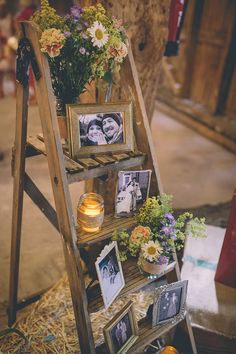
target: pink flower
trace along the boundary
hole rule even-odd
[[[137,226],[132,232],[129,241],[131,243],[133,243],[137,245],[141,245],[144,242],[148,241],[150,238],[151,233],[151,229],[149,227],[145,227],[140,225],[141,226]]]
[[[48,29],[43,32],[40,41],[41,47],[41,51],[48,54],[51,57],[55,57],[59,55],[60,53],[61,48],[64,46],[65,36],[60,30],[53,28],[49,29]]]
[[[128,54],[128,50],[126,44],[122,42],[120,42],[118,43],[113,45],[108,48],[108,52],[110,56],[111,57],[115,58],[116,61],[121,62],[122,62],[123,58]]]

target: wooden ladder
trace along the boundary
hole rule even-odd
[[[109,164],[98,162],[92,158],[75,162],[68,157],[63,151],[59,131],[48,62],[45,56],[41,53],[39,43],[39,33],[35,25],[30,22],[23,22],[22,26],[24,35],[30,40],[40,69],[41,77],[36,83],[36,93],[43,133],[43,142],[41,136],[35,137],[27,137],[28,96],[29,88],[17,83],[17,107],[15,140],[12,166],[14,181],[12,227],[11,262],[9,300],[9,327],[15,323],[17,311],[23,306],[18,300],[18,286],[23,197],[24,190],[61,235],[75,318],[81,353],[86,354],[96,353],[93,337],[89,312],[102,306],[101,296],[92,301],[88,301],[82,268],[80,250],[86,246],[91,246],[97,242],[109,239],[113,230],[130,227],[135,224],[133,218],[116,219],[110,215],[106,217],[101,231],[95,235],[78,233],[73,214],[68,184],[76,182],[108,175],[107,181],[103,183],[102,193],[104,194],[106,211],[113,212],[112,205],[111,191],[115,191],[114,175],[120,170],[141,166],[145,169],[151,169],[152,173],[150,189],[150,194],[154,196],[163,193],[151,134],[136,70],[131,50],[121,72],[121,82],[124,88],[118,95],[127,100],[132,100],[134,104],[134,130],[137,146],[135,153],[121,154],[120,158],[113,156]],[[25,171],[25,158],[39,154],[43,154],[47,156],[49,170],[56,210],[51,205]],[[133,353],[139,353],[147,345],[176,325],[163,325],[160,329],[152,328],[149,322],[145,321],[140,330],[140,338],[128,352]],[[124,266],[124,272],[126,284],[121,295],[141,288],[151,281],[137,272],[135,282],[129,280],[129,270],[133,267],[132,262],[127,262]],[[193,354],[197,352],[188,313],[185,318]],[[174,270],[175,278],[180,280],[180,273],[176,255],[174,252],[174,263],[165,273],[169,272]],[[106,198],[105,190],[109,188],[109,199]]]

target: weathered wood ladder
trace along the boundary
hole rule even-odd
[[[116,171],[141,166],[146,169],[152,169],[152,176],[150,190],[151,195],[156,195],[163,192],[161,185],[155,153],[150,130],[131,50],[129,54],[129,58],[122,69],[121,75],[122,91],[118,94],[124,96],[125,100],[132,100],[134,104],[134,130],[137,146],[137,151],[119,158],[110,156],[110,164],[102,164],[92,159],[86,161],[82,159],[77,162],[73,161],[63,152],[56,114],[55,101],[52,89],[48,62],[45,56],[41,53],[39,43],[39,33],[32,23],[25,21],[22,25],[26,37],[30,40],[40,69],[41,77],[36,83],[36,92],[43,133],[44,142],[35,138],[27,138],[28,94],[29,88],[17,83],[17,107],[13,167],[14,186],[13,203],[11,259],[9,300],[9,326],[15,323],[17,310],[23,307],[18,300],[18,284],[23,198],[24,191],[27,193],[61,235],[62,239],[65,260],[69,281],[80,348],[82,354],[90,354],[96,351],[93,338],[89,313],[90,304],[87,297],[81,261],[80,248],[107,239],[111,236],[111,224],[113,229],[131,226],[135,221],[131,218],[119,220],[119,224],[112,216],[107,216],[101,232],[96,234],[96,238],[89,235],[77,235],[77,229],[74,220],[68,184],[79,181],[108,175],[108,182],[104,182],[103,195],[104,193],[106,211],[112,212],[111,201],[111,191],[115,190],[114,176]],[[47,157],[56,210],[56,212],[30,178],[25,171],[25,158],[36,155],[44,153]],[[131,353],[140,353],[145,346],[174,326],[163,326],[159,329],[152,329],[149,323],[140,330],[141,337],[129,351]],[[130,287],[128,277],[122,294],[139,289],[151,281],[136,273],[137,281]],[[197,353],[188,313],[185,317],[193,353]],[[174,254],[175,264],[169,271],[174,270],[176,280],[181,278],[176,254]],[[109,188],[109,201],[106,198],[105,188]],[[128,272],[128,268],[124,269],[125,277]]]

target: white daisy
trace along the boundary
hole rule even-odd
[[[149,261],[152,262],[157,260],[162,251],[162,247],[160,246],[159,242],[149,241],[149,242],[143,245],[142,246],[143,257]]]
[[[100,48],[105,45],[108,41],[109,36],[106,32],[106,28],[100,23],[101,22],[95,21],[92,26],[93,27],[88,28],[88,31],[92,39],[93,46],[96,46]]]

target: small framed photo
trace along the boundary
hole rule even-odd
[[[104,327],[104,337],[110,354],[117,354],[126,353],[127,351],[134,343],[138,338],[138,328],[137,323],[135,317],[133,305],[132,300]]]
[[[89,156],[93,154],[103,154],[109,152],[127,152],[133,150],[133,139],[132,102],[120,102],[118,103],[106,103],[101,105],[95,104],[77,104],[67,105],[67,120],[69,140],[69,146],[70,156],[74,159],[84,156]]]
[[[119,260],[119,256],[117,242],[113,240],[113,242],[105,246],[100,255],[97,259],[95,263],[97,273],[103,299],[105,308],[107,309],[118,295],[122,289],[125,285],[125,283],[121,263]]]
[[[168,322],[178,322],[185,317],[185,308],[188,280],[183,280],[185,281],[180,281],[162,286],[156,289],[155,300],[154,299],[153,309],[152,324],[154,328],[154,326]]]
[[[133,214],[137,209],[139,204],[143,204],[143,203],[147,198],[149,194],[150,181],[151,177],[151,170],[142,170],[138,171],[120,171],[118,175],[117,189],[115,206],[116,216],[118,217],[129,216]]]

